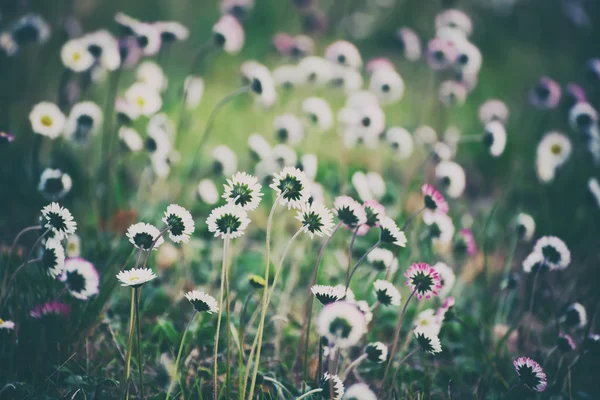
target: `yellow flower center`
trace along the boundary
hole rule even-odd
[[[52,118],[50,116],[46,115],[44,115],[41,119],[41,124],[46,127],[48,127],[52,126],[53,122]]]
[[[554,155],[559,155],[562,151],[562,146],[559,145],[559,144],[555,144],[551,146],[551,153]]]
[[[145,99],[142,97],[138,97],[137,99],[137,103],[139,107],[144,107],[145,103]]]
[[[80,60],[82,58],[82,54],[81,53],[76,51],[72,55],[72,60],[76,62]]]
[[[140,278],[138,276],[134,276],[129,278],[130,282],[138,281]]]
[[[0,324],[3,324],[4,322],[4,321],[1,317],[0,319]]]

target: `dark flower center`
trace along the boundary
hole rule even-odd
[[[229,198],[233,200],[235,205],[244,206],[251,202],[253,193],[251,189],[250,190],[247,184],[237,183],[233,185],[231,193]]]
[[[315,82],[317,79],[317,74],[314,72],[310,72],[307,78],[307,80],[310,82]]]
[[[449,176],[445,176],[439,179],[439,181],[441,186],[447,188],[450,186],[451,182],[451,180]]]
[[[223,233],[228,233],[226,232],[232,233],[237,232],[241,225],[241,220],[237,216],[230,214],[224,214],[215,221],[219,231]]]
[[[328,293],[318,293],[314,296],[324,305],[326,305],[337,301],[340,299],[336,296]]]
[[[482,141],[485,147],[491,147],[494,142],[494,136],[491,132],[487,131],[483,134]]]
[[[542,248],[542,255],[544,256],[545,260],[549,261],[551,263],[559,263],[561,260],[561,254],[555,247],[548,245]]]
[[[170,214],[166,219],[169,226],[170,231],[174,236],[178,236],[182,234],[183,233],[185,229],[185,225],[183,222],[182,218],[174,214]]]
[[[42,257],[42,263],[46,268],[50,269],[56,267],[57,262],[57,258],[55,250],[51,248],[45,248]]]
[[[379,362],[381,357],[383,353],[381,349],[374,345],[368,345],[365,351],[367,355],[369,360],[376,362]]]
[[[79,293],[85,290],[86,281],[85,277],[76,271],[70,271],[72,272],[67,272],[66,277],[66,282],[68,286],[70,291],[77,293]]]
[[[158,146],[156,140],[150,137],[148,137],[145,142],[145,148],[151,153],[156,151]]]
[[[324,226],[321,216],[317,213],[312,212],[308,212],[303,214],[303,219],[302,223],[309,231],[313,233],[317,232],[321,232],[321,228]]]
[[[543,84],[539,84],[535,89],[535,92],[538,97],[542,100],[546,100],[550,95],[550,91],[548,87],[547,86]]]
[[[465,65],[467,64],[469,60],[469,56],[465,54],[461,54],[458,58],[457,60],[461,65]]]
[[[281,193],[283,198],[287,200],[298,201],[301,197],[301,192],[303,189],[302,182],[293,176],[287,175],[286,177],[280,180],[277,186]]]
[[[66,229],[66,226],[64,218],[59,214],[54,212],[49,212],[46,217],[50,224],[54,229],[58,231],[62,231]]]
[[[102,47],[96,44],[92,44],[88,45],[88,50],[93,57],[94,55],[94,58],[98,58],[101,57],[103,49],[102,48]]]
[[[280,141],[284,142],[288,140],[289,136],[289,134],[288,130],[284,128],[281,128],[277,130],[277,137]]]
[[[140,48],[144,48],[148,45],[149,41],[148,37],[146,36],[138,36],[137,39],[138,43],[140,47]]]
[[[425,195],[424,198],[424,203],[425,207],[431,210],[436,210],[438,207],[437,203],[434,201],[433,197],[429,195]]]
[[[46,180],[44,187],[44,192],[52,196],[58,195],[60,193],[64,190],[64,186],[62,181],[62,177],[58,177],[60,178],[50,178]]]
[[[214,41],[217,46],[222,47],[225,45],[226,39],[224,35],[220,33],[215,33],[214,36]]]
[[[358,219],[354,212],[348,207],[343,207],[338,210],[337,215],[338,213],[338,218],[346,225],[350,227],[356,227],[357,223],[358,223]]]
[[[372,265],[374,269],[381,272],[387,270],[387,266],[384,261],[381,260],[377,260],[373,262]]]
[[[177,37],[173,32],[165,31],[160,34],[160,36],[162,41],[167,42],[174,42],[177,38]]]
[[[140,232],[135,235],[133,239],[136,245],[141,248],[147,250],[151,247],[154,240],[154,238],[149,233],[145,232]]]
[[[366,224],[370,227],[374,227],[378,222],[379,221],[379,217],[378,215],[373,208],[369,207],[365,207],[365,211],[367,218]]]
[[[581,320],[581,315],[580,317],[579,311],[574,308],[569,308],[571,309],[568,309],[565,315],[566,319],[566,324],[571,326],[575,326],[580,324]]]
[[[28,23],[21,26],[14,30],[12,34],[15,41],[20,45],[30,42],[36,42],[39,38],[39,31],[37,27],[30,23]]]
[[[347,338],[352,330],[352,326],[349,321],[343,318],[337,317],[330,323],[329,328],[329,332],[333,335],[337,337],[343,338]]]
[[[346,59],[345,55],[341,54],[340,54],[337,56],[337,60],[339,64],[344,64],[346,63]]]
[[[519,371],[519,376],[521,381],[526,385],[531,388],[533,388],[537,386],[541,382],[540,380],[533,371],[534,370],[530,367],[525,365],[521,367],[520,367],[518,373]]]
[[[433,348],[431,339],[422,334],[417,334],[416,337],[418,343],[421,348],[426,352],[433,352],[434,348]]]
[[[417,292],[424,293],[428,291],[432,288],[433,284],[433,280],[431,276],[423,273],[424,272],[418,271],[412,278],[412,283],[416,288]]]
[[[588,128],[592,123],[593,122],[591,116],[588,114],[581,114],[576,117],[576,123],[578,127],[583,128]]]
[[[386,93],[390,92],[391,88],[389,84],[383,84],[381,87],[381,91],[385,93]]]
[[[396,240],[396,238],[394,237],[389,229],[382,228],[381,231],[381,241],[385,243],[394,243]]]
[[[441,50],[436,50],[435,52],[434,50],[433,56],[434,60],[439,63],[443,63],[445,60],[445,55],[443,51]]]
[[[561,351],[566,352],[573,350],[573,346],[572,348],[571,343],[566,337],[560,336],[559,336],[556,341],[556,345]]]
[[[392,298],[388,293],[387,289],[382,289],[384,290],[378,290],[376,291],[377,299],[380,303],[384,305],[388,305],[391,304]]]
[[[252,91],[260,95],[263,91],[262,84],[259,79],[254,78],[252,81],[251,86]]]
[[[438,224],[437,223],[433,223],[432,225],[431,223],[429,230],[429,234],[431,238],[439,238],[441,234],[441,230]]]
[[[194,308],[197,310],[195,311],[202,312],[209,311],[210,309],[209,304],[201,300],[194,300],[192,301]]]
[[[526,229],[525,225],[521,224],[518,224],[516,230],[519,237],[519,238],[523,238],[524,237],[526,233]]]
[[[371,123],[371,121],[369,117],[364,117],[361,122],[364,127],[369,127]]]

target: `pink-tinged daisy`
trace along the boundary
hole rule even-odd
[[[552,109],[558,106],[561,96],[561,87],[557,82],[548,77],[542,77],[531,91],[529,95],[530,103],[535,107],[541,109]]]
[[[441,283],[441,279],[438,272],[432,267],[425,263],[415,263],[405,272],[404,276],[407,278],[406,285],[415,290],[415,294],[419,300],[424,298],[429,299],[432,297],[437,296],[442,287]]]
[[[332,62],[343,66],[357,69],[362,67],[362,59],[360,53],[354,44],[343,40],[333,42],[325,51],[325,58]]]
[[[540,365],[533,360],[527,357],[521,357],[513,361],[515,369],[519,376],[522,383],[529,388],[538,392],[543,392],[547,386],[547,380],[546,375]]]
[[[1,131],[0,132],[0,144],[6,143],[10,143],[14,141],[15,137],[15,136],[7,132]]]
[[[424,197],[424,201],[425,207],[433,211],[438,211],[446,214],[449,210],[449,207],[442,194],[431,185],[429,184],[424,184],[421,189],[422,193]]]
[[[440,325],[446,320],[447,320],[451,319],[452,313],[451,309],[455,306],[455,298],[453,297],[449,297],[447,298],[446,298],[442,306],[443,307],[438,308],[436,312],[436,316],[438,324]]]
[[[66,304],[59,301],[51,301],[46,303],[35,306],[30,312],[30,316],[35,319],[40,319],[46,316],[54,316],[52,315],[68,317],[70,315],[71,311],[70,307]]]
[[[350,228],[355,228],[366,223],[367,221],[367,216],[365,210],[361,204],[349,196],[340,196],[334,199],[334,208],[338,218],[340,221]]]
[[[4,320],[0,318],[0,329],[13,330],[14,330],[15,326],[15,323],[12,321],[8,320]]]
[[[563,352],[568,352],[576,349],[576,345],[574,341],[570,335],[566,334],[561,334],[557,337],[556,344],[557,348]]]
[[[433,70],[437,71],[445,69],[451,66],[455,62],[457,55],[457,49],[451,41],[438,37],[430,40],[427,46],[426,58],[429,65]]]
[[[407,239],[404,232],[400,230],[394,220],[389,217],[385,216],[380,219],[380,239],[382,243],[393,244],[402,247],[406,247]]]
[[[343,299],[345,294],[345,288],[340,286],[335,287],[327,285],[315,285],[311,287],[311,291],[321,304],[325,305],[336,302]]]
[[[459,231],[458,237],[455,243],[455,250],[458,252],[466,252],[469,256],[473,256],[477,254],[477,248],[474,236],[471,230],[467,228],[464,228]]]

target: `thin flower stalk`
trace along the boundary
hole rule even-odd
[[[194,312],[187,325],[186,325],[178,351],[175,363],[175,370],[168,389],[167,393],[166,400],[169,400],[172,391],[176,383],[179,379],[178,375],[179,371],[179,366],[182,353],[184,347],[188,332],[198,312],[194,310]]]
[[[226,273],[227,264],[228,246],[229,248],[230,239],[229,234],[227,234],[224,241],[222,262],[221,279],[219,306],[214,344],[213,367],[213,399],[217,400],[218,396],[218,376],[217,372],[218,360],[218,352],[219,338],[223,305],[225,287],[227,272]],[[229,332],[229,327],[226,328]]]

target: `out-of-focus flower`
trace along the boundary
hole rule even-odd
[[[60,277],[60,280],[64,282],[70,294],[74,297],[80,300],[86,300],[99,293],[99,288],[100,280],[99,275],[93,264],[82,258],[70,258],[65,261],[65,269],[63,273]]]

